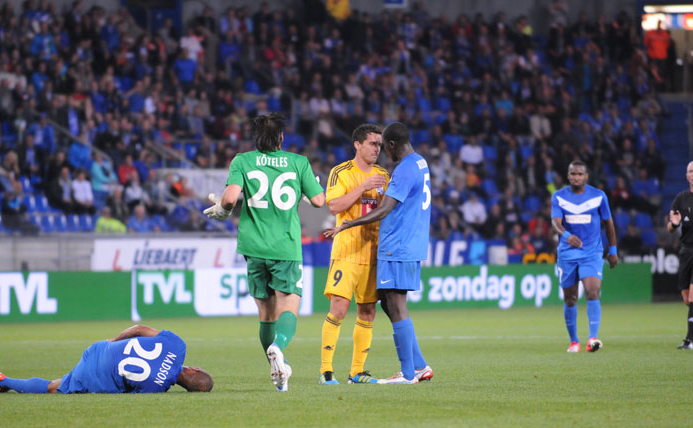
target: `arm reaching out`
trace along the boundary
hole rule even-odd
[[[115,337],[108,340],[111,342],[122,340],[137,336],[150,337],[157,336],[160,332],[160,330],[154,329],[146,326],[140,325],[135,325],[131,327],[124,330]]]

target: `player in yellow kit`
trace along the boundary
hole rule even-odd
[[[372,328],[375,315],[375,306],[378,300],[376,288],[376,263],[379,221],[363,227],[348,229],[336,236],[332,245],[331,262],[324,294],[330,299],[330,309],[322,328],[321,366],[319,384],[339,384],[333,373],[333,358],[342,323],[348,311],[353,294],[357,305],[357,318],[353,333],[354,346],[348,383],[378,383],[363,367],[372,341]],[[369,124],[362,124],[355,129],[352,135],[355,151],[354,158],[333,168],[328,178],[326,198],[331,213],[336,214],[336,227],[346,220],[355,220],[380,205],[390,177],[386,170],[375,164],[381,149],[381,131],[379,127]]]

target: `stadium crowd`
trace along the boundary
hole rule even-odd
[[[284,111],[289,118],[283,148],[307,155],[323,184],[332,166],[351,157],[350,131],[363,122],[385,124],[398,120],[409,125],[416,150],[428,160],[432,174],[433,195],[432,236],[441,239],[472,237],[507,240],[510,253],[555,251],[550,224],[550,194],[564,185],[568,163],[579,158],[589,164],[590,184],[605,190],[610,197],[619,235],[628,238],[628,252],[655,245],[654,219],[659,215],[660,182],[665,168],[657,131],[663,108],[656,93],[666,86],[660,62],[650,58],[639,31],[625,12],[591,21],[582,13],[576,22],[568,22],[566,2],[553,0],[549,7],[551,23],[549,34],[536,35],[525,16],[509,17],[501,11],[493,15],[430,16],[421,0],[409,10],[384,10],[377,15],[335,7],[333,1],[303,0],[302,7],[273,10],[264,2],[255,10],[249,5],[215,11],[208,7],[178,30],[170,19],[150,34],[141,29],[126,10],[108,11],[98,5],[86,10],[79,0],[61,14],[49,0],[27,0],[18,12],[7,1],[0,6],[0,85],[2,230],[29,233],[76,230],[148,232],[158,230],[203,230],[219,226],[199,216],[203,204],[183,180],[160,172],[162,151],[174,150],[201,168],[226,168],[235,154],[252,149],[249,118],[271,111]],[[27,215],[21,213],[69,213],[66,225],[60,215]],[[638,226],[626,234],[626,224]]]

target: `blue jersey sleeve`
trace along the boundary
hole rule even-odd
[[[551,196],[551,218],[562,218],[563,216],[563,212],[560,207],[555,193]]]
[[[410,192],[416,176],[403,168],[397,167],[393,172],[393,174],[387,190],[385,194],[395,199],[401,203],[405,201]]]
[[[611,213],[609,205],[607,195],[603,192],[601,192],[603,196],[603,198],[599,208],[599,212],[601,220],[603,221],[607,220],[611,217]]]

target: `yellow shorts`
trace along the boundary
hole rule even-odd
[[[324,293],[329,299],[333,294],[351,300],[353,294],[357,304],[368,303],[373,303],[378,301],[376,285],[377,264],[369,265],[357,264],[333,259],[331,262]]]

